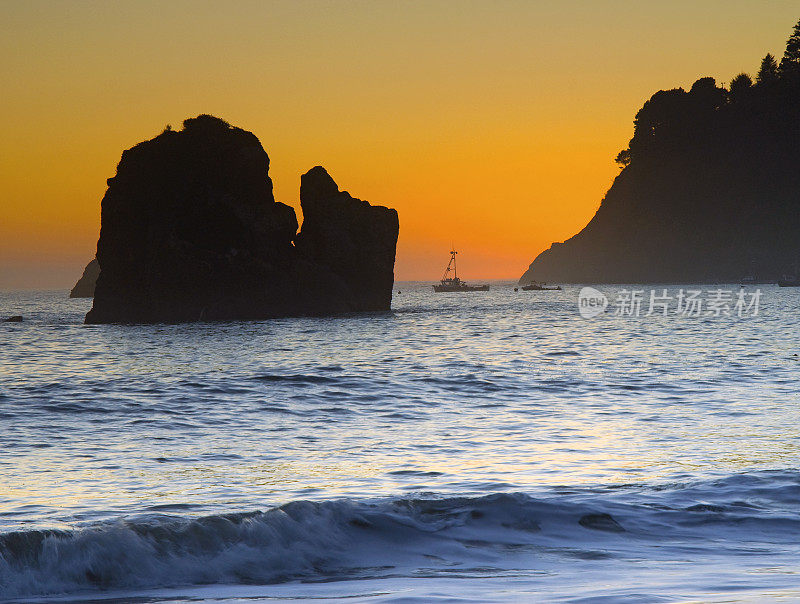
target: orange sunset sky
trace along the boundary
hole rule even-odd
[[[439,279],[452,241],[457,246],[464,279],[518,278],[539,251],[574,234],[590,219],[619,169],[612,160],[632,135],[634,113],[658,88],[689,87],[698,77],[710,75],[725,83],[742,70],[754,74],[767,51],[780,55],[800,11],[797,0],[626,2],[582,1],[400,2],[392,1],[180,2],[0,1],[0,289],[70,288],[96,250],[102,194],[123,150],[199,113],[211,113],[257,134],[269,154],[276,199],[299,208],[299,175],[318,163],[326,167],[338,184],[355,196],[398,209],[401,226],[396,268],[396,279]]]

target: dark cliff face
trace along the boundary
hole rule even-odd
[[[332,274],[315,281],[322,268],[299,254],[293,243],[298,225],[293,208],[274,201],[269,173],[269,158],[255,135],[211,116],[202,116],[184,121],[183,131],[165,130],[161,135],[125,151],[102,202],[101,231],[96,255],[101,269],[96,288],[94,306],[85,319],[89,323],[130,322],[165,322],[262,318],[361,310],[362,301],[357,292],[347,292],[341,283],[347,275]],[[328,284],[327,298],[318,290]],[[387,304],[374,310],[388,310]]]
[[[96,282],[100,272],[100,268],[96,258],[86,266],[81,277],[76,283],[70,292],[69,298],[92,298],[94,295]]]
[[[716,86],[712,78],[699,79],[688,93],[681,89],[657,92],[636,115],[634,138],[616,160],[624,166],[589,224],[575,236],[539,254],[520,281],[536,280],[583,283],[682,282],[738,282],[745,274],[768,280],[790,271],[800,256],[800,82],[787,69],[783,76],[761,77],[755,86],[746,75],[737,76],[729,91]]]
[[[368,202],[351,197],[347,192],[342,192],[323,167],[317,166],[301,177],[300,201],[305,221],[295,243],[299,253],[328,272],[340,276],[350,296],[352,306],[358,310],[373,311],[388,308],[391,298],[396,246],[399,228],[397,211],[381,206],[372,206]]]

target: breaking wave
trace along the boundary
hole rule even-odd
[[[793,470],[731,475],[717,480],[650,485],[624,485],[556,489],[533,496],[522,494],[496,494],[479,497],[298,501],[265,511],[196,517],[152,514],[94,525],[78,530],[41,530],[10,532],[0,536],[0,596],[7,599],[40,595],[86,593],[122,589],[216,584],[263,585],[295,580],[320,581],[392,577],[495,576],[513,570],[520,572],[547,564],[561,566],[583,560],[681,559],[690,551],[693,558],[718,555],[772,555],[777,550],[794,547],[800,526],[800,473]]]

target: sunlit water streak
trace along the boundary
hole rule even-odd
[[[0,325],[0,587],[0,598],[64,592],[156,597],[359,597],[384,601],[448,593],[464,600],[605,597],[648,601],[683,598],[797,596],[800,589],[800,529],[799,290],[765,286],[757,317],[579,317],[575,286],[560,292],[514,292],[511,284],[495,283],[489,293],[434,294],[428,284],[398,283],[391,313],[330,318],[151,326],[84,326],[80,322],[91,301],[67,299],[64,293],[0,293],[0,317],[22,313],[26,322]],[[579,519],[609,513],[625,532],[613,527]],[[187,587],[208,582],[227,587]]]

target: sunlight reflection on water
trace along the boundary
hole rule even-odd
[[[542,489],[550,486],[651,481],[687,473],[703,476],[797,465],[800,436],[798,429],[798,292],[765,286],[760,316],[740,319],[661,317],[624,318],[607,315],[584,321],[577,313],[577,286],[558,292],[513,292],[512,285],[495,283],[490,293],[434,294],[428,284],[403,283],[390,314],[218,324],[84,327],[80,321],[90,301],[66,299],[63,292],[0,294],[0,316],[21,313],[29,320],[0,328],[1,495],[5,511],[0,528],[95,521],[155,505],[182,504],[194,514],[257,508],[297,499],[418,493],[463,494]]]

